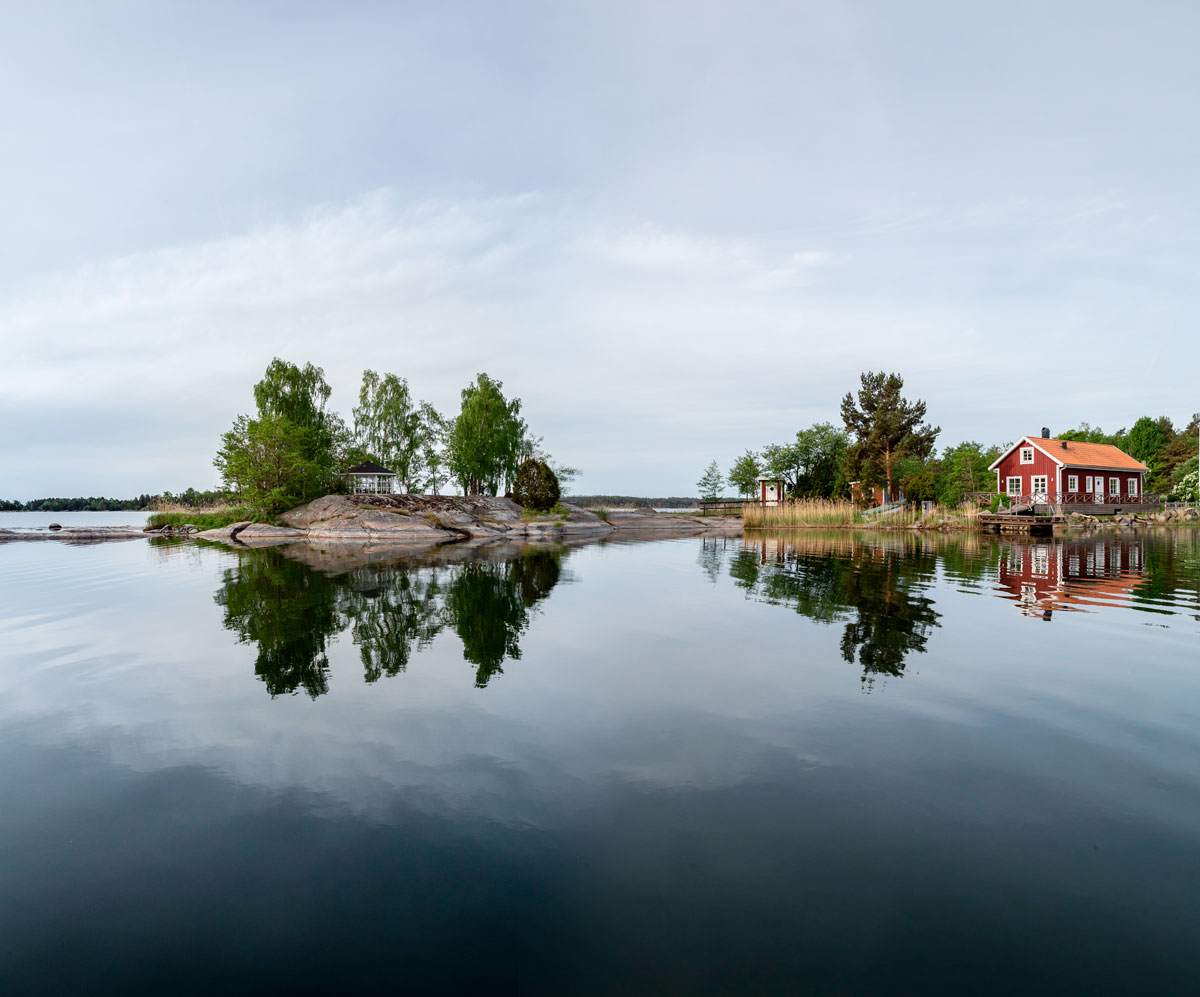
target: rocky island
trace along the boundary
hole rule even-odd
[[[425,547],[467,540],[494,540],[555,541],[573,539],[596,539],[618,534],[633,536],[688,536],[714,532],[741,532],[741,521],[720,517],[697,517],[633,511],[616,511],[601,515],[566,503],[555,513],[534,513],[505,498],[468,496],[388,495],[327,495],[280,515],[282,525],[242,522],[196,534],[201,538],[245,545],[257,545],[306,540],[335,543]]]

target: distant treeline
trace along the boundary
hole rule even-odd
[[[45,511],[49,512],[68,511],[122,511],[148,509],[153,496],[144,495],[134,499],[118,499],[102,497],[62,497],[35,499],[25,502],[10,500],[0,500],[0,511]]]
[[[586,507],[625,508],[693,508],[699,505],[701,499],[693,497],[641,497],[622,495],[578,495],[570,494],[564,499],[574,505]]]
[[[179,505],[195,508],[222,504],[231,500],[230,494],[220,490],[198,491],[192,487],[177,495],[168,491],[157,495],[143,494],[135,498],[123,499],[100,497],[58,497],[34,499],[26,502],[0,499],[0,511],[39,511],[52,512],[153,510],[165,505]]]

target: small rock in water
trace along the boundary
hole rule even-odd
[[[62,529],[61,524],[57,523],[50,523],[48,529],[57,531]]]

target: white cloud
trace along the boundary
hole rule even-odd
[[[1011,301],[993,290],[1011,252],[950,260],[934,223],[932,233],[908,232],[902,250],[870,241],[825,248],[796,233],[731,237],[673,229],[647,220],[616,220],[579,200],[539,195],[407,203],[394,191],[384,190],[231,237],[100,261],[46,280],[0,302],[5,361],[0,367],[1,436],[15,493],[151,491],[212,483],[211,457],[219,434],[250,402],[250,388],[273,355],[321,364],[334,388],[333,405],[348,414],[365,366],[408,376],[415,394],[453,413],[460,388],[482,369],[503,380],[552,452],[585,469],[581,489],[676,493],[690,489],[697,466],[788,435],[816,419],[836,419],[837,401],[865,368],[899,369],[951,437],[1007,438],[1021,431],[1002,395],[986,389],[1007,376],[1055,380],[1021,358],[1023,344],[1066,343],[1085,320],[1093,343],[1118,334],[1120,310]],[[1116,212],[1060,207],[1052,235],[1079,241]],[[1073,424],[1085,416],[1045,405],[1035,418]],[[1095,379],[1101,355],[1078,356],[1083,377]],[[1005,236],[1020,243],[1032,212],[1023,212]],[[977,222],[994,233],[1003,222],[996,211],[980,211]]]

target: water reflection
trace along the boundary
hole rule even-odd
[[[839,538],[816,534],[746,538],[743,549],[731,559],[730,576],[752,598],[793,609],[805,617],[825,624],[844,623],[840,649],[843,660],[862,667],[861,682],[869,690],[878,675],[902,676],[909,655],[924,652],[933,629],[941,625],[930,593],[938,564],[935,549],[916,538]]]
[[[911,654],[924,651],[941,615],[933,609],[932,588],[938,573],[954,581],[959,592],[991,591],[1012,602],[1023,615],[1051,622],[1055,611],[1092,611],[1106,606],[1171,616],[1186,614],[1200,621],[1200,530],[1179,529],[1140,533],[1110,533],[1058,538],[996,537],[971,533],[931,536],[899,534],[826,534],[806,532],[751,535],[725,558],[731,582],[753,599],[790,608],[804,616],[824,624],[843,623],[842,657],[862,666],[864,683],[877,674],[901,675]],[[700,565],[710,576],[721,552],[715,545],[701,554]]]
[[[476,666],[475,685],[482,688],[502,670],[504,660],[521,658],[520,637],[528,628],[534,608],[562,578],[561,549],[527,548],[514,558],[511,551],[495,551],[461,548],[454,552],[460,563],[432,558],[392,558],[356,566],[353,558],[323,556],[311,547],[297,545],[236,552],[237,565],[226,570],[215,600],[224,610],[224,625],[243,641],[258,645],[255,671],[272,697],[304,690],[313,699],[329,691],[328,646],[347,630],[359,650],[367,683],[404,671],[412,657],[445,630],[453,631],[462,643],[464,659]]]
[[[1146,543],[1142,537],[1100,535],[1078,540],[1010,541],[1002,545],[998,565],[997,584],[1010,594],[1022,614],[1050,621],[1055,610],[1067,610],[1090,606],[1126,604],[1143,576],[1146,562]]]

